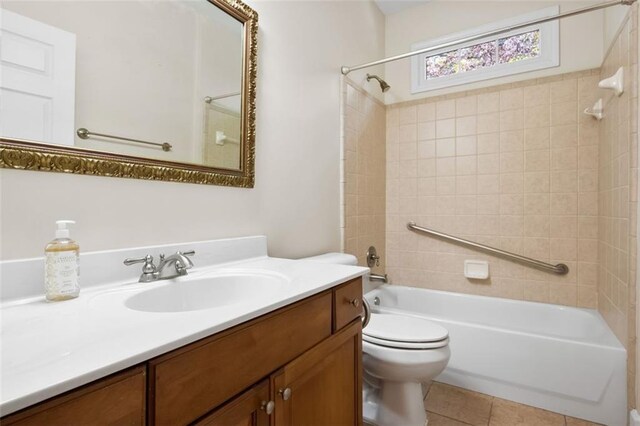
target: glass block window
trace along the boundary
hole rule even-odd
[[[513,74],[551,67],[559,65],[558,24],[554,21],[470,43],[414,57],[412,68],[412,89],[413,93]],[[526,15],[503,21],[462,33],[455,34],[425,43],[412,46],[414,50],[446,43],[477,34],[515,25],[521,22],[527,22],[540,17],[552,16],[558,13],[557,6]]]
[[[526,33],[515,35],[446,52],[426,57],[426,80],[454,74],[472,71],[494,66],[498,64],[512,63],[518,61],[534,58],[540,55],[540,30],[534,30]]]
[[[499,63],[511,63],[522,60],[530,59],[539,56],[540,52],[540,30],[536,30],[526,33],[520,34],[505,38],[502,38],[497,41],[497,54]]]
[[[484,43],[465,48],[461,48],[459,51],[460,62],[459,63],[459,71],[461,72],[472,71],[478,69],[489,67],[495,65],[495,43],[491,42],[487,43]]]

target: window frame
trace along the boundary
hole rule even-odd
[[[413,94],[511,75],[559,66],[559,41],[559,23],[557,19],[546,23],[536,24],[501,34],[487,37],[453,46],[447,47],[412,57],[411,72],[411,93]],[[426,58],[443,53],[505,38],[537,30],[540,31],[540,53],[538,57],[510,63],[499,64],[481,69],[448,75],[430,79],[426,79]],[[431,47],[506,27],[521,24],[537,19],[558,15],[560,7],[554,6],[507,19],[498,21],[458,33],[451,34],[428,41],[416,43],[411,46],[411,50],[418,50]]]

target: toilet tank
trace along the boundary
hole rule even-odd
[[[350,254],[333,252],[320,255],[298,259],[303,260],[313,261],[321,263],[350,265],[357,266],[357,260],[356,256]],[[372,282],[369,278],[369,274],[363,275],[363,293],[366,293],[379,287],[382,284],[379,282]]]
[[[350,265],[357,266],[357,258],[351,254],[332,252],[310,257],[302,258],[298,260],[305,260],[319,262],[319,263],[336,264]]]

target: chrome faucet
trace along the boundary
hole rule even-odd
[[[124,264],[128,266],[139,263],[144,263],[139,282],[149,282],[166,279],[174,278],[178,276],[182,276],[187,274],[187,270],[193,268],[193,262],[187,257],[194,255],[196,251],[181,252],[179,251],[167,257],[163,254],[160,255],[160,261],[157,267],[155,266],[153,256],[147,255],[141,258],[129,258],[124,260]]]
[[[165,258],[163,254],[160,255],[160,261],[157,270],[159,280],[173,278],[177,276],[187,275],[187,270],[193,268],[193,263],[187,256],[195,255],[195,251],[183,252],[177,251],[176,253]]]

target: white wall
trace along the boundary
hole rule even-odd
[[[249,3],[260,14],[258,47],[259,63],[257,89],[256,187],[252,190],[222,187],[0,169],[1,259],[11,259],[41,255],[46,242],[53,237],[54,220],[64,218],[76,219],[78,223],[72,235],[79,241],[84,251],[257,234],[268,235],[270,255],[286,257],[304,256],[340,248],[339,213],[340,65],[368,61],[383,56],[384,18],[372,2],[281,2],[259,1]],[[361,80],[363,73],[353,74],[354,78]]]
[[[603,29],[604,39],[604,45],[605,54],[615,40],[619,30],[630,8],[628,7],[611,7],[603,10],[604,19]]]
[[[568,1],[559,3],[534,1],[433,1],[386,17],[386,56],[391,56],[411,51],[411,44],[458,32],[511,17],[559,4],[561,11],[574,10],[594,3]],[[603,18],[601,10],[590,13],[565,19],[560,22],[560,66],[540,71],[525,73],[499,79],[499,84],[579,70],[599,67],[603,58]],[[385,102],[388,104],[495,85],[496,79],[411,95],[411,59],[405,59],[385,64],[385,77],[391,88],[386,95]]]
[[[604,26],[603,30],[604,38],[604,46],[605,52],[615,40],[621,25],[630,9],[625,6],[617,6],[604,9]]]

